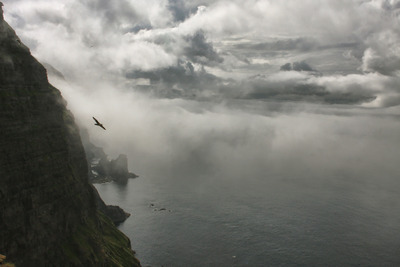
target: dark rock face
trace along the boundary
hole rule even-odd
[[[67,109],[59,91],[49,84],[44,67],[31,56],[28,48],[24,46],[11,28],[3,19],[1,10],[0,23],[0,253],[7,255],[7,259],[19,266],[141,266],[131,249],[129,239],[116,229],[110,220],[96,210],[95,191],[88,182],[88,168],[78,129],[71,114]]]
[[[3,16],[3,12],[2,8],[3,4],[4,3],[0,2],[0,20],[2,21],[4,19]]]

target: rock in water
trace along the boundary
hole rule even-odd
[[[4,21],[1,9],[0,24],[0,204],[0,253],[7,255],[7,259],[19,266],[141,266],[131,249],[129,239],[115,228],[110,220],[97,211],[93,188],[88,182],[88,168],[78,129],[59,91],[49,84],[45,69],[36,59],[32,57],[28,48],[22,44],[12,28]]]
[[[107,182],[114,181],[120,184],[125,184],[128,182],[128,178],[135,178],[139,177],[135,174],[128,171],[128,160],[126,155],[120,154],[118,158],[110,161],[107,155],[102,148],[94,145],[90,140],[89,134],[86,129],[81,129],[81,134],[83,145],[85,149],[87,160],[89,164],[89,178],[90,182],[95,183],[102,183]]]
[[[98,209],[103,213],[110,218],[115,225],[118,225],[125,221],[130,215],[130,214],[126,212],[121,208],[119,206],[107,205],[104,203],[95,187],[94,189],[97,206]]]

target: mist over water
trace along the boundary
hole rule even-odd
[[[123,153],[128,155],[130,170],[141,176],[125,185],[109,184],[95,185],[107,204],[119,205],[133,215],[119,227],[129,237],[144,266],[330,266],[334,265],[391,266],[400,264],[398,249],[400,245],[400,199],[398,195],[400,188],[398,160],[400,156],[399,108],[369,108],[346,105],[324,105],[311,103],[229,99],[215,101],[154,98],[144,94],[112,87],[104,83],[96,87],[95,91],[80,90],[62,80],[52,79],[55,85],[64,89],[63,93],[81,125],[91,125],[92,114],[101,119],[108,131],[100,131],[95,127],[88,127],[92,140],[96,145],[103,146],[111,158]]]
[[[400,203],[396,201],[398,189],[396,182],[382,184],[380,179],[370,182],[356,181],[349,177],[323,177],[326,181],[305,181],[299,178],[278,180],[274,177],[242,177],[243,180],[230,180],[225,177],[188,177],[184,180],[173,177],[153,177],[143,176],[136,180],[131,180],[125,189],[115,184],[98,185],[97,188],[108,203],[118,204],[134,215],[119,228],[129,236],[144,266],[245,266],[352,265],[378,266],[382,265],[397,265],[399,261],[397,250],[399,243],[399,217],[397,212]],[[166,211],[158,211],[164,207]]]
[[[116,154],[119,148],[129,155],[131,169],[141,175],[138,179],[130,181],[126,187],[110,184],[96,185],[106,202],[119,205],[134,215],[119,228],[129,235],[144,266],[276,266],[361,265],[370,266],[399,264],[400,260],[397,251],[399,245],[400,217],[397,212],[400,207],[397,159],[400,155],[396,145],[400,140],[398,120],[395,110],[374,110],[374,116],[362,108],[325,108],[318,105],[290,104],[259,102],[208,103],[178,100],[161,101],[162,112],[168,121],[158,120],[145,131],[146,125],[141,125],[142,130],[159,138],[158,133],[163,132],[162,141],[143,148],[133,145],[141,135],[132,130],[132,139],[127,138],[125,145],[114,148]],[[174,108],[165,107],[173,102]],[[160,111],[153,106],[155,114]]]

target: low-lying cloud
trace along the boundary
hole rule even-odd
[[[261,0],[242,1],[126,0],[117,3],[101,0],[76,1],[26,0],[3,0],[6,19],[39,60],[47,63],[51,81],[61,90],[80,125],[88,127],[94,142],[105,147],[110,154],[125,153],[130,156],[130,165],[138,174],[174,176],[200,173],[240,178],[274,176],[291,177],[313,175],[321,177],[336,175],[372,176],[377,175],[398,176],[399,141],[400,131],[398,124],[400,99],[399,2],[393,0],[283,1]],[[100,132],[90,128],[92,116],[99,117],[108,130]]]
[[[399,117],[398,109],[382,109],[378,110],[330,105],[328,109],[319,104],[300,104],[270,101],[237,100],[214,103],[182,99],[167,99],[153,98],[137,93],[115,89],[112,84],[100,84],[95,92],[89,93],[74,85],[53,77],[52,81],[60,88],[64,88],[63,94],[69,100],[69,107],[73,110],[81,126],[88,127],[93,142],[104,147],[111,157],[123,152],[129,155],[131,169],[141,175],[186,179],[197,176],[219,177],[218,179],[288,179],[316,179],[321,181],[336,176],[362,177],[365,179],[378,177],[393,178],[398,174],[397,160],[400,155],[396,145],[399,140],[400,127],[396,122]],[[92,125],[91,115],[101,118],[103,124],[107,127],[107,131],[100,131]]]

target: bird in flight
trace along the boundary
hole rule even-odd
[[[94,117],[92,117],[96,123],[94,125],[98,126],[104,129],[105,130],[107,129]]]

